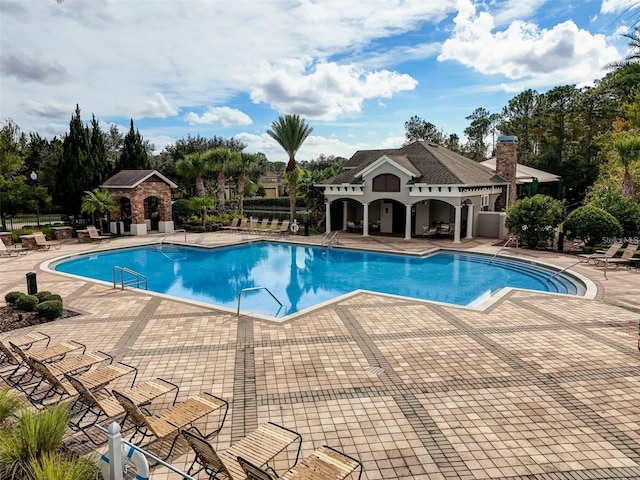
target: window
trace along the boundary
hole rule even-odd
[[[390,174],[382,174],[377,176],[373,179],[372,190],[375,192],[400,192],[400,178],[394,175]]]

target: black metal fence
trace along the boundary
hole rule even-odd
[[[68,223],[68,217],[63,214],[48,213],[46,214],[13,215],[2,218],[2,231],[11,231],[26,227],[49,226],[60,226]]]

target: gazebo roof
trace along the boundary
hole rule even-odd
[[[518,184],[528,183],[532,183],[534,179],[541,183],[555,182],[560,181],[561,177],[557,175],[528,166],[520,164],[516,164],[516,180]],[[496,166],[496,160],[495,157],[479,163],[489,169],[495,172]]]
[[[172,188],[177,188],[177,185],[159,172],[155,170],[122,170],[106,180],[99,186],[100,188],[113,189],[131,189],[136,187],[150,178],[155,176],[167,184]]]

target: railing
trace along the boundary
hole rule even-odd
[[[117,288],[116,275],[116,271],[120,272],[120,286],[123,291],[125,286],[135,286],[136,288],[140,288],[140,285],[144,285],[144,289],[148,291],[148,282],[147,277],[139,273],[129,269],[125,267],[113,266],[112,272],[113,288]],[[125,272],[131,275],[135,278],[125,281]]]
[[[93,426],[98,430],[107,434],[108,449],[101,460],[101,464],[103,468],[103,475],[105,479],[124,480],[124,474],[128,468],[128,461],[123,461],[122,454],[123,446],[135,449],[143,455],[145,459],[153,461],[156,465],[160,465],[181,476],[186,480],[196,480],[195,478],[182,471],[145,450],[121,438],[121,426],[117,423],[113,422],[107,429],[97,423]],[[120,468],[111,469],[113,464],[120,464]],[[144,468],[148,469],[148,462],[144,462],[147,464]],[[137,470],[140,466],[136,465]]]
[[[248,291],[257,290],[263,289],[267,291],[276,302],[282,307],[284,306],[273,294],[267,287],[263,286],[259,286],[257,287],[253,287],[245,288],[240,291],[238,295],[237,310],[237,316],[241,315],[240,314],[240,310],[241,298],[243,293]]]
[[[336,231],[330,232],[325,233],[321,240],[320,246],[324,245],[325,241],[327,241],[327,247],[330,247],[332,242],[336,237],[338,233],[337,229]]]
[[[563,273],[578,264],[582,262],[581,261],[580,259],[579,261],[555,273],[546,279],[547,282],[554,278],[555,277]]]
[[[160,241],[159,243],[163,243],[169,235],[182,232],[184,233],[184,241],[186,244],[187,238],[187,231],[184,229],[176,229],[178,230],[174,230],[171,232],[166,233]]]
[[[516,250],[516,256],[519,252],[519,243],[517,237],[510,237],[505,243],[498,251],[497,253],[492,256],[491,262],[501,253],[503,249],[507,247],[509,243],[515,240]]]

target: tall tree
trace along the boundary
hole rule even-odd
[[[231,167],[232,171],[237,177],[237,203],[239,213],[242,217],[244,208],[244,197],[246,184],[249,174],[260,169],[259,157],[255,154],[251,154],[243,152],[238,153],[234,152],[236,154],[231,157]]]
[[[232,158],[231,152],[227,149],[223,147],[219,147],[208,151],[203,154],[210,170],[216,175],[216,179],[217,207],[219,211],[223,211],[225,207],[226,174],[230,167],[230,163]]]
[[[444,144],[444,134],[433,124],[417,116],[412,116],[409,121],[405,122],[405,135],[407,144],[416,141],[424,141],[439,144]]]
[[[621,134],[615,136],[611,145],[618,157],[619,162],[622,164],[624,170],[622,182],[622,198],[625,200],[631,200],[634,196],[634,185],[630,170],[631,163],[640,159],[640,136],[634,136],[627,134]]]
[[[80,213],[81,201],[84,192],[96,187],[94,173],[89,165],[90,153],[90,142],[87,129],[83,125],[81,118],[79,106],[77,104],[75,112],[72,116],[69,127],[69,131],[64,137],[62,158],[56,172],[56,188],[54,192],[54,201],[60,205],[66,213],[76,215]]]
[[[471,120],[471,124],[463,131],[468,138],[468,143],[466,147],[466,154],[471,158],[479,162],[485,160],[487,155],[487,145],[485,141],[490,131],[491,122],[490,118],[490,114],[486,109],[479,107],[472,114],[466,117],[467,120]]]
[[[90,157],[90,164],[93,171],[95,184],[98,185],[108,177],[111,170],[109,166],[104,138],[104,133],[101,129],[97,120],[93,114],[90,126],[90,149],[89,153]]]
[[[297,115],[286,115],[280,117],[271,124],[271,129],[267,130],[267,134],[273,138],[283,149],[287,154],[289,158],[285,171],[285,176],[288,182],[290,202],[290,221],[294,220],[296,209],[297,187],[299,176],[299,169],[296,163],[295,155],[305,141],[313,130],[306,122]]]
[[[503,134],[517,136],[518,138],[518,163],[529,166],[531,157],[537,148],[534,144],[533,135],[538,98],[538,93],[533,90],[529,89],[522,92],[509,101],[507,106],[503,108],[501,122],[496,126]]]
[[[176,171],[179,175],[188,180],[193,180],[195,184],[195,196],[202,197],[206,196],[205,177],[212,170],[204,152],[196,152],[189,154],[177,163]]]
[[[125,170],[144,170],[150,168],[150,163],[148,157],[147,150],[139,131],[134,129],[134,123],[131,118],[130,129],[124,139],[122,152],[119,160],[116,166],[116,171]]]
[[[4,175],[11,174],[18,171],[22,166],[26,152],[27,142],[25,134],[21,132],[17,124],[12,119],[7,119],[2,124],[0,131],[0,174]]]

